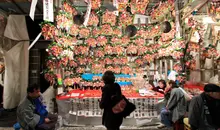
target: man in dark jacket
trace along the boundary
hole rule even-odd
[[[47,111],[45,108],[42,103],[39,99],[40,95],[40,90],[38,85],[34,84],[35,85],[32,85],[27,88],[27,92],[28,94],[20,104],[18,107],[17,112],[17,118],[18,122],[22,128],[22,129],[27,130],[39,130],[37,129],[44,130],[53,130],[55,129],[55,125],[57,120],[57,116],[50,114],[49,115]]]
[[[204,93],[201,94],[193,98],[190,104],[189,111],[189,123],[191,126],[191,130],[220,130],[220,91],[220,87],[214,84],[206,84],[204,88]]]

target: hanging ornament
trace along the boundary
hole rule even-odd
[[[166,21],[164,23],[163,22],[161,26],[161,30],[163,33],[167,33],[171,31],[171,26],[170,22]]]
[[[136,35],[137,31],[137,29],[134,25],[130,25],[126,27],[125,31],[125,35],[129,36],[127,37],[132,37]]]
[[[74,23],[78,25],[82,25],[84,22],[84,16],[80,14],[78,14],[74,16],[73,19]]]

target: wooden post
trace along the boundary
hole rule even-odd
[[[212,71],[213,75],[211,76],[215,76],[215,59],[213,55],[212,58]]]
[[[141,24],[141,20],[142,19],[138,18],[138,25],[140,28]]]
[[[149,21],[147,17],[145,20],[146,25],[148,25]]]
[[[165,66],[165,78],[167,81],[167,75],[168,71],[167,60],[166,59],[164,60]]]

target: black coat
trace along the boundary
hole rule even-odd
[[[105,85],[102,91],[102,97],[100,103],[100,108],[105,110],[104,111],[102,118],[102,124],[108,128],[119,128],[122,123],[123,119],[123,116],[120,114],[114,114],[112,110],[112,107],[117,104],[120,99],[115,99],[111,97],[120,97],[122,95],[120,85],[116,83],[112,84],[105,84]]]

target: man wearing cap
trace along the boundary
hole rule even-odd
[[[191,101],[189,109],[189,123],[191,127],[191,130],[220,130],[220,87],[214,84],[208,84],[204,86],[204,91],[203,93],[199,95],[194,97]]]

